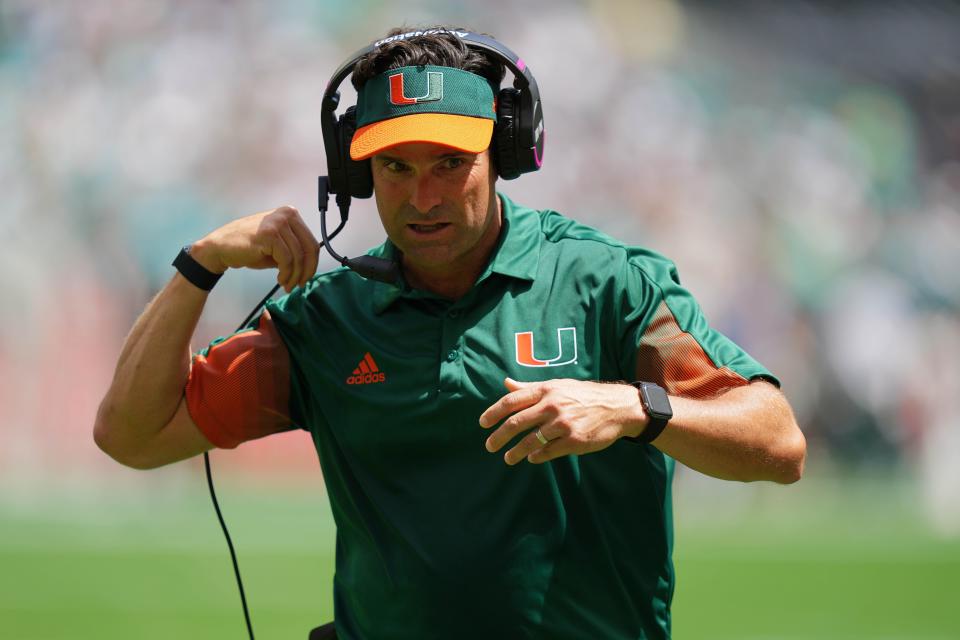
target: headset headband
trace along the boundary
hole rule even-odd
[[[343,80],[350,74],[358,61],[384,44],[409,38],[440,33],[447,33],[467,42],[475,48],[482,49],[493,54],[510,69],[515,78],[514,87],[520,89],[530,86],[533,92],[537,92],[536,82],[523,61],[513,51],[489,36],[463,31],[440,29],[438,28],[404,33],[379,40],[359,50],[346,62],[339,67],[329,81],[325,93],[325,98],[338,89]]]

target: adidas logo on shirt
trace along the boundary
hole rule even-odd
[[[379,368],[369,352],[367,352],[357,367],[353,370],[352,375],[346,379],[346,383],[350,385],[359,384],[369,384],[385,382],[385,374]]]

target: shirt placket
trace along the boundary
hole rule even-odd
[[[439,369],[438,392],[441,396],[448,398],[456,398],[462,396],[463,386],[464,364],[464,341],[462,320],[464,311],[455,303],[445,311],[442,317],[439,356]]]

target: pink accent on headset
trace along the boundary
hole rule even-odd
[[[542,165],[542,159],[539,155],[536,144],[533,148],[534,157],[537,168],[540,168]],[[545,130],[541,135],[541,146],[545,146]]]
[[[516,65],[521,72],[525,71],[526,66],[523,60],[518,58],[516,62]]]

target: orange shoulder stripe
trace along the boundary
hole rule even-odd
[[[662,386],[672,395],[696,398],[707,398],[714,397],[731,388],[750,383],[747,379],[726,367],[717,367],[692,335],[682,330],[665,302],[661,302],[643,335],[637,353],[637,380],[654,382]]]
[[[255,329],[238,333],[211,348],[206,356],[195,355],[185,392],[189,411],[194,421],[210,442],[220,448],[234,448],[243,442],[292,428],[289,415],[290,373],[289,354],[275,327],[268,311],[264,310]]]

